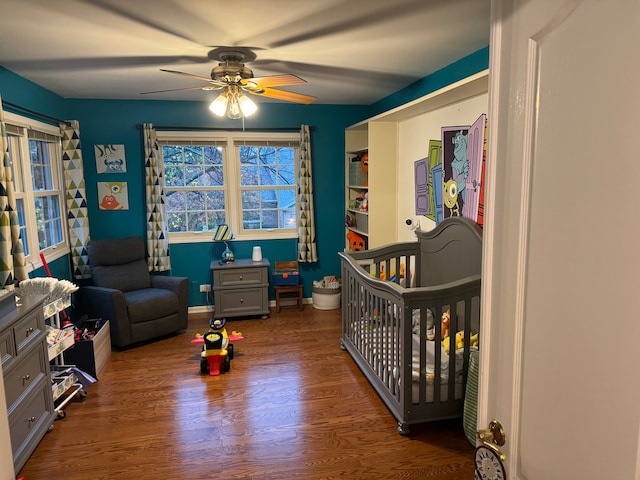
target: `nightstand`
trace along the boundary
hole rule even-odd
[[[260,315],[264,318],[268,317],[270,313],[268,296],[269,278],[268,268],[270,264],[267,258],[263,258],[260,262],[255,262],[250,259],[238,259],[231,263],[222,263],[217,260],[212,261],[210,266],[213,276],[213,291],[215,307],[214,319],[234,317]]]

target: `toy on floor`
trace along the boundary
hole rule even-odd
[[[225,327],[226,319],[218,319],[214,320],[210,320],[210,328],[204,335],[196,334],[196,338],[190,341],[193,344],[203,344],[201,355],[200,369],[203,374],[209,373],[212,377],[230,371],[230,362],[233,358],[234,351],[232,341],[242,340],[244,338],[240,332],[233,331],[231,335],[228,335]]]

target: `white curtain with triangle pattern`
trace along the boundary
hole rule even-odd
[[[164,168],[162,156],[160,151],[156,132],[151,123],[143,125],[145,157],[146,187],[147,222],[147,246],[149,271],[161,272],[170,270],[167,212],[166,213]]]
[[[60,128],[62,136],[62,154],[67,212],[67,222],[71,252],[72,272],[74,279],[87,279],[91,277],[88,255],[88,243],[90,239],[90,235],[85,183],[83,161],[80,136],[79,122],[75,120],[60,124]]]
[[[6,127],[4,122],[2,104],[0,98],[0,155],[2,155],[2,163],[0,167],[0,289],[14,290],[14,282],[27,279],[26,261],[24,253],[24,249],[20,234],[20,228],[17,208],[15,199],[12,169],[8,151],[8,144],[6,134]]]
[[[300,132],[300,156],[298,182],[298,261],[310,263],[318,261],[317,252],[315,224],[313,201],[313,187],[310,130],[308,125],[302,125]]]

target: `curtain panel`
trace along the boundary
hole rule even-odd
[[[74,279],[87,279],[91,277],[88,255],[88,243],[90,239],[90,235],[85,183],[83,161],[80,138],[79,122],[74,120],[60,125],[62,136],[62,156],[65,185],[65,193],[67,209],[67,223],[71,252],[72,272]]]
[[[0,98],[0,144],[2,159],[2,164],[0,170],[0,288],[4,289],[13,290],[15,283],[28,278],[24,248],[20,234],[20,228],[17,208],[16,207],[12,168],[9,156],[7,137],[2,104]]]
[[[318,261],[317,252],[315,223],[313,201],[313,190],[310,130],[308,125],[302,125],[300,132],[300,156],[298,180],[298,261],[310,263]]]
[[[168,227],[165,190],[164,167],[156,132],[151,123],[143,125],[145,157],[147,224],[147,245],[149,270],[159,272],[171,270],[169,254]]]

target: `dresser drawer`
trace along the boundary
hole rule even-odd
[[[241,314],[250,315],[257,315],[269,312],[265,289],[261,287],[246,288],[235,290],[222,290],[217,293],[215,300],[216,307],[215,316],[218,317],[228,315],[232,316]]]
[[[39,345],[34,350],[32,354],[26,355],[21,355],[15,365],[9,369],[5,371],[4,376],[5,394],[8,411],[11,412],[14,403],[33,385],[42,379],[47,377],[43,348]]]
[[[41,336],[44,332],[44,322],[42,309],[35,309],[18,321],[13,328],[16,346],[18,355],[29,346],[32,342],[41,340]]]
[[[0,333],[0,356],[1,362],[3,369],[7,369],[10,364],[11,360],[15,359],[16,354],[15,349],[15,344],[13,334],[13,329],[10,328]]]
[[[260,285],[268,283],[266,268],[231,268],[224,270],[219,270],[214,272],[214,288],[225,287],[251,285]]]
[[[51,386],[46,378],[34,385],[34,390],[9,416],[9,426],[14,463],[17,471],[23,466],[29,456],[35,448],[39,440],[46,432],[52,424],[54,417],[54,411],[52,399]]]

